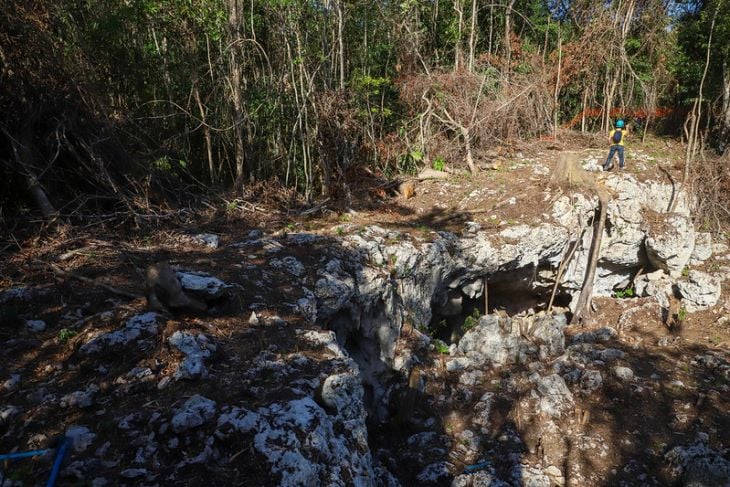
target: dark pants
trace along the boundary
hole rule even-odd
[[[617,145],[611,145],[609,153],[606,161],[603,166],[604,170],[610,169],[613,165],[612,161],[615,153],[618,153],[620,168],[624,169],[624,146],[616,144]]]

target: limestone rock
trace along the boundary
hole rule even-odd
[[[700,441],[690,446],[678,446],[669,451],[665,456],[666,460],[672,465],[676,473],[681,475],[684,485],[690,487],[712,487],[719,486],[730,487],[730,461],[724,458],[722,454],[710,448],[704,442]]]
[[[171,422],[174,433],[180,433],[196,427],[200,426],[210,420],[215,414],[216,406],[215,402],[200,395],[196,394],[185,402],[182,407],[178,409]]]
[[[322,400],[326,405],[334,410],[346,420],[355,419],[365,419],[360,417],[364,412],[363,398],[364,392],[360,379],[356,376],[349,373],[328,376],[324,381],[321,394]]]
[[[691,264],[696,265],[700,264],[708,259],[712,256],[713,251],[712,234],[705,232],[697,232],[695,240],[695,246],[691,255]]]
[[[634,377],[634,373],[632,369],[627,367],[617,366],[613,368],[614,375],[618,378],[625,381],[631,381]]]
[[[348,419],[338,412],[330,415],[309,396],[290,401],[276,403],[253,412],[235,408],[219,417],[216,436],[226,437],[238,431],[253,435],[252,447],[268,460],[272,472],[281,476],[280,485],[371,485],[374,478],[372,460],[367,443],[367,434],[364,409],[342,407],[341,411],[353,419]],[[332,399],[337,405],[345,397],[333,392]],[[343,383],[349,383],[351,379],[344,379]]]
[[[68,440],[71,447],[75,452],[80,453],[86,450],[93,442],[97,435],[93,433],[86,426],[72,425],[66,429],[65,435]]]
[[[536,380],[538,393],[540,398],[539,403],[539,409],[544,413],[550,417],[556,418],[570,410],[573,406],[573,396],[562,377],[556,374],[552,374],[545,377],[541,377]]]
[[[503,365],[518,361],[525,362],[529,358],[545,358],[561,354],[564,349],[564,337],[563,330],[567,325],[567,321],[564,315],[547,315],[543,313],[534,316],[526,317],[501,318],[497,315],[489,315],[482,317],[474,328],[465,333],[459,342],[458,350],[469,357],[472,352],[477,352],[482,359],[497,365]]]
[[[688,263],[695,246],[695,235],[693,226],[689,217],[675,213],[669,214],[661,213],[654,215],[658,221],[652,222],[649,227],[645,244],[649,260],[654,267],[665,270],[672,276],[678,276]]]
[[[132,342],[142,338],[157,334],[158,329],[157,324],[158,314],[154,312],[149,312],[141,315],[134,316],[127,321],[123,329],[112,332],[100,334],[88,341],[80,347],[80,352],[84,354],[98,353],[108,348],[116,348],[125,346]]]
[[[167,340],[171,345],[183,353],[185,357],[182,362],[178,367],[174,374],[175,380],[188,379],[197,379],[207,376],[207,370],[204,364],[205,360],[209,358],[216,349],[216,348],[204,334],[193,334],[187,331],[177,331]]]
[[[682,297],[683,304],[687,311],[694,312],[709,308],[717,304],[721,295],[721,287],[720,280],[700,271],[692,270],[689,274],[687,281],[678,281],[677,287]]]

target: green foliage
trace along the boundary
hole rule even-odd
[[[435,351],[440,354],[448,354],[449,352],[449,347],[446,343],[439,339],[435,339],[432,343]]]
[[[445,162],[446,162],[444,158],[440,156],[437,156],[433,161],[432,165],[434,170],[439,171],[444,171],[445,167]]]
[[[688,313],[687,309],[683,306],[679,309],[677,316],[678,321],[681,323],[685,321],[687,319]]]
[[[635,291],[633,287],[628,287],[628,288],[621,290],[614,291],[614,297],[621,299],[634,297],[635,295]]]
[[[471,315],[466,317],[463,324],[462,329],[463,332],[466,332],[474,328],[478,324],[480,317],[480,313],[478,309],[474,308]]]
[[[78,334],[78,332],[74,330],[66,329],[68,328],[64,328],[59,331],[57,336],[58,340],[62,343],[65,343],[72,338]]]

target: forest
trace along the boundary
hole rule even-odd
[[[605,134],[619,117],[627,120],[636,138],[656,133],[682,140],[687,171],[721,195],[728,186],[727,163],[698,164],[699,176],[691,162],[726,154],[730,138],[730,3],[723,0],[689,1],[621,0],[613,2],[516,0],[295,1],[291,0],[68,0],[57,1],[6,1],[0,13],[0,117],[1,217],[31,214],[82,221],[94,215],[143,215],[152,207],[186,204],[220,192],[246,199],[274,191],[290,203],[328,198],[347,201],[359,178],[376,175],[387,180],[429,166],[474,170],[481,152],[519,140],[559,139],[568,132]]]

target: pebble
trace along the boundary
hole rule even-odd
[[[625,380],[625,381],[632,380],[634,376],[633,370],[627,367],[620,366],[616,366],[614,369],[614,373],[618,379]]]
[[[38,333],[44,331],[47,327],[46,323],[42,320],[27,320],[26,323],[26,327],[29,331]]]

